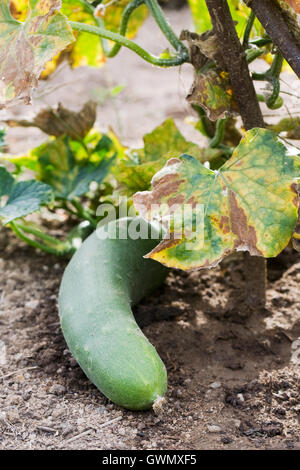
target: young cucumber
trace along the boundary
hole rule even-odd
[[[87,376],[100,390],[103,394],[116,404],[132,410],[141,410],[151,408],[155,401],[164,396],[167,386],[167,376],[165,366],[156,351],[138,327],[132,313],[131,306],[139,301],[162,283],[168,273],[167,269],[158,263],[142,257],[158,243],[158,232],[155,227],[139,218],[129,218],[111,222],[90,235],[75,254],[67,267],[62,280],[59,297],[59,312],[63,334],[70,350]],[[103,239],[102,235],[108,228],[122,227],[126,229],[132,223],[139,224],[140,229],[152,233],[152,239],[121,239],[121,235],[115,239]]]

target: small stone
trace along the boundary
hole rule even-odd
[[[63,415],[64,414],[64,410],[60,408],[57,408],[52,411],[52,416],[53,418],[57,418]]]
[[[28,401],[31,398],[32,392],[31,390],[26,390],[24,391],[22,396],[24,401]]]
[[[8,410],[6,413],[6,419],[12,424],[16,423],[20,421],[19,412],[16,410]]]
[[[139,423],[137,426],[138,431],[141,431],[145,429],[146,427],[144,423]]]
[[[103,406],[101,406],[97,408],[98,413],[103,414],[107,414],[107,411],[105,407]]]
[[[231,438],[227,436],[223,436],[221,439],[221,442],[224,444],[229,444],[233,442],[233,438],[232,440]]]
[[[22,399],[21,396],[17,395],[11,395],[7,397],[6,403],[9,405],[18,405]]]
[[[7,361],[6,352],[6,346],[4,342],[4,341],[1,340],[0,343],[0,366],[4,366],[5,365]]]
[[[78,364],[75,358],[73,357],[72,356],[69,360],[69,363],[72,368],[76,367]]]
[[[221,383],[219,382],[214,382],[209,385],[209,387],[213,389],[216,389],[221,387]]]
[[[237,419],[234,419],[233,422],[234,427],[236,428],[240,428],[241,424],[241,420]]]
[[[242,393],[238,393],[237,396],[238,401],[241,403],[243,403],[245,401],[244,397]]]
[[[212,433],[220,433],[222,430],[220,426],[216,425],[208,425],[207,427],[209,432]]]
[[[72,425],[68,424],[64,425],[62,433],[63,438],[64,437],[71,433],[73,430],[73,429]]]
[[[184,395],[183,394],[181,389],[177,389],[175,393],[176,397],[180,398]]]
[[[39,301],[37,300],[30,300],[25,303],[25,307],[32,310],[36,309],[39,305]]]
[[[59,396],[64,394],[66,392],[66,388],[63,385],[59,384],[55,384],[51,386],[49,390],[49,393]]]

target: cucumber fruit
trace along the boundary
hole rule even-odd
[[[111,222],[90,235],[75,254],[66,269],[61,284],[59,298],[59,312],[63,334],[70,350],[87,376],[105,396],[118,405],[133,410],[141,410],[148,409],[165,394],[167,386],[167,376],[164,364],[153,347],[136,324],[131,307],[163,282],[168,272],[167,268],[152,260],[142,258],[158,243],[159,237],[157,229],[140,218],[126,218]],[[120,227],[127,229],[132,222],[140,225],[141,230],[152,231],[152,239],[100,239],[101,234],[109,228]]]

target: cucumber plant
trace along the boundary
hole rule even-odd
[[[0,217],[18,236],[31,245],[54,254],[72,254],[80,244],[73,244],[72,232],[65,241],[58,240],[23,218],[44,205],[51,211],[62,210],[87,224],[82,240],[99,222],[95,208],[98,202],[114,201],[117,195],[126,194],[142,216],[148,220],[172,218],[172,201],[204,206],[202,231],[196,237],[194,249],[189,249],[186,238],[176,238],[177,226],[171,226],[171,239],[164,239],[147,254],[146,244],[136,245],[139,259],[143,254],[167,266],[188,270],[214,266],[234,250],[249,252],[251,256],[245,255],[246,291],[238,302],[249,315],[253,309],[264,307],[266,283],[266,258],[277,256],[293,238],[300,239],[296,228],[299,204],[297,183],[300,177],[300,150],[284,139],[300,138],[298,116],[270,125],[266,124],[260,102],[272,111],[281,108],[284,102],[280,74],[287,66],[300,77],[300,53],[299,2],[288,0],[188,0],[195,25],[194,31],[183,30],[179,37],[168,22],[157,0],[106,0],[94,2],[83,0],[3,0],[0,6],[0,38],[1,70],[0,105],[4,107],[21,101],[30,103],[32,90],[40,79],[47,78],[62,60],[67,59],[72,67],[83,65],[99,67],[125,47],[150,64],[161,67],[177,67],[187,63],[194,68],[194,82],[187,98],[197,116],[195,127],[208,138],[207,148],[203,149],[183,138],[172,121],[168,120],[144,138],[144,149],[125,149],[114,134],[102,135],[93,128],[95,113],[94,104],[87,104],[78,117],[65,109],[45,110],[31,122],[6,123],[39,127],[51,136],[49,140],[26,155],[12,156],[2,153],[0,171]],[[109,311],[135,328],[129,303],[141,299],[138,291],[132,299],[127,285],[123,286],[126,303],[119,312],[118,305],[102,304],[98,297],[93,297],[93,306],[85,324],[78,322],[78,311],[72,307],[71,267],[67,271],[61,294],[61,311],[64,332],[71,349],[88,375],[105,394],[118,403],[136,409],[148,407],[164,390],[165,375],[158,359],[153,360],[159,365],[159,387],[149,385],[148,378],[153,375],[149,367],[145,394],[141,393],[141,385],[128,369],[124,368],[128,382],[121,375],[121,363],[110,377],[105,374],[109,365],[91,335],[90,326],[95,321],[101,335]],[[149,13],[169,43],[169,48],[156,57],[132,40]],[[89,246],[98,243],[92,234],[70,263],[76,272],[76,261],[89,256]],[[91,270],[84,271],[84,282],[101,283],[102,274],[92,262]],[[254,71],[257,58],[264,58],[270,65],[264,73]],[[24,167],[33,170],[36,180],[22,181]],[[115,339],[110,332],[105,337],[117,355]],[[144,338],[145,360],[154,354]],[[263,82],[266,86],[264,92],[256,93],[255,82]],[[8,160],[16,166],[13,175],[3,166]],[[159,204],[159,211],[153,214],[149,209],[151,204]],[[125,248],[134,256],[135,248],[131,245]],[[143,276],[147,276],[148,264],[143,265]],[[76,352],[77,339],[81,345]],[[113,264],[116,273],[120,267]]]

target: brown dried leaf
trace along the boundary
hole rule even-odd
[[[11,127],[19,126],[24,127],[36,127],[38,128],[47,134],[58,137],[64,134],[75,140],[81,139],[85,137],[94,124],[96,119],[96,102],[88,101],[79,112],[72,111],[65,108],[60,104],[58,105],[57,109],[49,108],[41,110],[33,121],[21,120],[14,120],[12,119],[5,121]]]
[[[300,0],[285,0],[293,9],[296,12],[294,13],[300,14]]]
[[[228,76],[225,72],[218,73],[214,68],[204,73],[196,73],[192,88],[187,97],[187,101],[191,104],[195,104],[205,109],[210,120],[215,121],[226,116],[235,116],[238,112],[238,106],[234,96]]]
[[[29,0],[27,17],[25,22],[17,21],[11,14],[9,0],[1,0],[0,9],[0,107],[4,108],[7,104],[22,100],[28,104],[31,98],[31,89],[37,86],[39,77],[44,68],[46,63],[63,50],[74,40],[72,29],[68,22],[67,18],[58,11],[61,6],[61,0]]]

